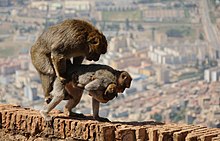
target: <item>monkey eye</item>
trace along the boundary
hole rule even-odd
[[[90,41],[91,44],[95,44],[99,43],[95,40]]]
[[[94,45],[99,44],[99,39],[97,38],[92,38],[89,42],[89,43],[94,44]]]

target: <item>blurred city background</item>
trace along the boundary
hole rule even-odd
[[[58,23],[66,19],[83,19],[90,22],[104,33],[108,40],[109,48],[107,54],[103,55],[98,63],[101,63],[109,65],[116,69],[128,71],[133,76],[132,86],[116,98],[106,104],[101,105],[100,115],[108,118],[113,121],[138,121],[157,120],[155,121],[195,124],[203,125],[211,127],[220,127],[220,37],[220,0],[0,0],[0,103],[9,103],[37,109],[41,109],[44,103],[42,88],[39,77],[31,62],[29,51],[34,42],[41,33],[50,26]],[[80,103],[74,111],[86,114],[91,113],[91,96],[84,95]],[[57,108],[62,110],[65,100]]]

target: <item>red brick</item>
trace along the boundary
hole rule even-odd
[[[158,141],[164,141],[173,140],[173,133],[181,130],[179,129],[174,129],[176,128],[172,129],[159,129],[158,132]]]
[[[0,111],[0,130],[2,127],[2,113]]]
[[[211,141],[220,141],[220,135],[211,139],[213,140]]]
[[[54,110],[50,115],[51,115],[55,118],[51,125],[48,125],[41,116],[38,111],[13,105],[0,105],[0,140],[28,140],[42,141],[46,140],[73,141],[77,140],[100,141],[137,141],[142,141],[146,140],[153,141],[164,141],[168,140],[179,141],[198,141],[196,140],[205,141],[219,141],[220,139],[217,135],[220,134],[220,129],[203,127],[191,125],[181,124],[164,124],[153,122],[116,122],[110,123],[100,122],[92,120],[78,120],[70,119],[59,111]]]
[[[65,119],[57,118],[55,118],[54,121],[53,125],[54,127],[54,136],[62,138],[65,138]]]
[[[158,131],[157,133],[158,129],[159,128],[154,127],[153,128],[149,128],[148,131],[149,141],[158,141]]]
[[[200,137],[198,138],[202,141],[212,141],[212,138],[217,137],[219,134],[220,136],[220,132],[214,132],[216,133],[211,133],[203,135]]]
[[[187,129],[189,128],[184,128],[183,130],[176,132],[173,134],[173,140],[176,141],[185,141],[185,139],[188,133],[190,133],[194,130],[203,128],[205,127],[190,127],[192,128]]]
[[[100,140],[109,141],[114,141],[115,139],[115,130],[116,130],[115,126],[110,125],[112,124],[105,123],[101,123],[95,122],[91,124],[90,127],[90,140],[98,140],[102,141]]]
[[[128,128],[127,129],[126,128],[122,129],[116,130],[116,141],[136,141],[135,134],[135,130]]]

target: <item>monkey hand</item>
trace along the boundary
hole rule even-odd
[[[61,82],[64,84],[65,84],[69,81],[65,78],[60,76],[58,77],[60,81]]]

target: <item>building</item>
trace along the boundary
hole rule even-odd
[[[8,0],[0,0],[0,7],[6,7],[10,5],[10,1]]]
[[[157,64],[168,65],[184,65],[192,62],[196,62],[196,54],[194,54],[194,53],[181,50],[178,49],[178,47],[159,47],[161,46],[155,47],[151,46],[149,51],[148,54],[149,58],[151,59],[153,63]]]
[[[39,99],[39,97],[37,95],[37,88],[34,88],[29,85],[26,85],[24,88],[24,95],[29,101],[33,101]]]
[[[170,82],[169,71],[168,69],[161,67],[157,69],[157,73],[156,76],[157,74],[157,79],[158,83],[160,83],[165,84]]]
[[[216,67],[214,68],[210,68],[205,70],[204,73],[204,80],[208,82],[215,82],[220,80],[219,77],[220,79],[220,67]]]
[[[63,5],[65,9],[65,10],[69,10],[82,11],[90,11],[91,7],[91,6],[89,1],[85,1],[73,0],[75,1],[70,0],[66,0],[65,2],[64,0],[64,5]]]

